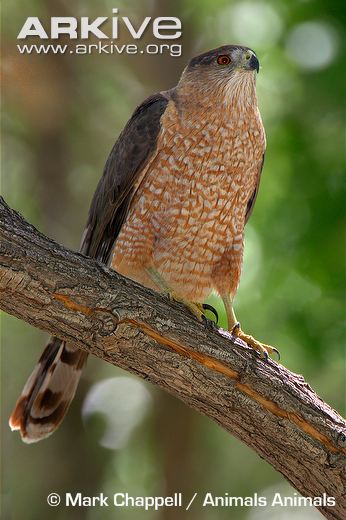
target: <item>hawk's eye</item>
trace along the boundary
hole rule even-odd
[[[231,60],[228,55],[219,55],[217,59],[217,63],[220,65],[228,65],[231,61]]]

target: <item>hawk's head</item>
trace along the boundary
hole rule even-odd
[[[259,61],[254,51],[247,47],[236,45],[227,45],[209,51],[193,58],[185,69],[179,86],[189,85],[189,89],[193,88],[197,91],[212,92],[223,95],[228,99],[235,94],[241,100],[247,97],[251,98],[255,93],[256,74],[259,70]]]
[[[259,61],[254,51],[246,47],[235,45],[228,45],[211,50],[192,59],[188,65],[187,72],[193,72],[198,71],[202,73],[205,72],[214,74],[219,77],[228,77],[237,71],[259,71]]]

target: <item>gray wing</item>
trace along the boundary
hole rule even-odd
[[[109,156],[104,169],[103,175],[100,180],[92,200],[87,223],[80,248],[81,252],[97,259],[104,263],[108,263],[113,246],[127,215],[135,190],[135,183],[156,149],[157,138],[161,127],[160,119],[165,110],[170,97],[168,95],[156,94],[146,99],[135,111],[123,130],[115,144]]]
[[[262,172],[264,163],[264,154],[260,165],[259,166],[257,177],[257,181],[256,186],[247,204],[247,208],[245,218],[245,224],[247,223],[252,213],[256,200],[259,188],[259,185]]]

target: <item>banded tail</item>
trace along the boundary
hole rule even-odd
[[[74,396],[78,384],[82,369],[86,361],[88,354],[74,347],[55,337],[51,337],[36,366],[29,378],[18,400],[9,420],[9,424],[12,430],[19,430],[23,441],[27,443],[32,443],[44,439],[53,433],[62,421]]]

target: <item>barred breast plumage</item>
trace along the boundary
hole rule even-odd
[[[157,151],[149,165],[133,200],[130,211],[115,244],[112,266],[121,273],[157,290],[154,282],[148,278],[146,267],[153,266],[171,289],[191,301],[203,301],[213,289],[222,290],[220,283],[230,287],[238,285],[242,258],[244,221],[247,203],[256,187],[259,166],[262,161],[265,145],[264,131],[257,106],[247,105],[240,100],[235,104],[219,99],[222,93],[206,103],[204,99],[196,97],[194,103],[184,103],[184,94],[179,99],[170,101],[161,119],[162,129],[158,139]]]

